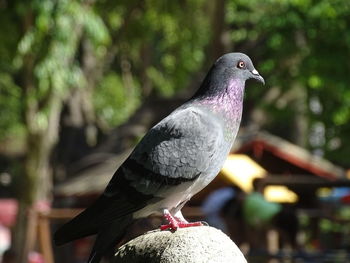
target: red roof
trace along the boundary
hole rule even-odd
[[[271,174],[293,174],[297,173],[312,174],[328,179],[334,179],[345,178],[345,171],[341,168],[333,164],[321,157],[314,155],[305,149],[289,142],[283,139],[265,132],[260,132],[246,140],[241,142],[241,146],[233,152],[240,153],[244,153],[249,155]]]

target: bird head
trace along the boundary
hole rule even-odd
[[[242,53],[229,53],[222,56],[215,62],[214,66],[217,70],[219,74],[218,75],[225,79],[238,79],[244,81],[250,79],[254,79],[263,84],[266,84],[263,78],[255,68],[250,58],[246,55]]]
[[[264,84],[266,83],[263,78],[254,67],[252,62],[250,58],[246,55],[242,53],[229,53],[220,57],[214,64],[209,71],[202,84],[193,97],[193,98],[214,96],[217,94],[221,94],[234,82],[238,84],[234,86],[240,89],[244,88],[245,81],[249,79],[254,79]]]

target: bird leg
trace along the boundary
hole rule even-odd
[[[183,216],[181,210],[179,210],[179,211],[175,213],[174,217],[180,222],[185,223],[189,223]]]
[[[176,230],[179,228],[182,228],[196,226],[201,226],[205,225],[201,222],[192,222],[190,223],[185,220],[180,211],[176,213],[175,217],[174,215],[173,217],[167,209],[164,209],[163,212],[163,216],[169,223],[170,224],[161,225],[160,228],[161,230],[165,230],[169,229]]]

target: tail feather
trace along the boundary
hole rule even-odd
[[[129,201],[130,198],[122,193],[120,193],[110,196],[102,195],[96,200],[94,204],[89,207],[70,221],[61,227],[54,235],[54,240],[56,245],[61,245],[80,238],[99,233],[101,229],[102,229],[109,225],[112,225],[115,220],[119,221],[136,211],[146,206],[146,201],[140,202]]]
[[[132,215],[130,213],[129,215],[119,218],[103,228],[98,234],[89,258],[88,263],[99,263],[103,256],[107,254],[111,250],[120,242],[123,237],[125,233],[127,228],[133,223]]]
[[[98,225],[94,221],[94,216],[96,219],[96,212],[95,206],[92,206],[82,212],[77,216],[68,222],[56,231],[54,235],[54,240],[55,244],[59,246],[74,240],[77,239],[96,234],[98,231]]]

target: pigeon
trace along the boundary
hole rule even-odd
[[[239,128],[242,114],[245,83],[247,79],[254,79],[264,84],[264,79],[254,67],[250,58],[242,53],[229,53],[222,56],[213,64],[198,90],[191,98],[149,130],[122,165],[116,171],[100,197],[89,207],[55,232],[54,239],[56,245],[61,245],[74,240],[91,235],[98,234],[87,263],[98,263],[104,255],[115,247],[135,220],[148,217],[153,214],[162,214],[168,224],[160,225],[161,230],[169,229],[174,231],[178,228],[204,225],[202,222],[189,222],[183,217],[181,210],[185,203],[195,194],[201,190],[213,180],[219,172],[233,144]]]

